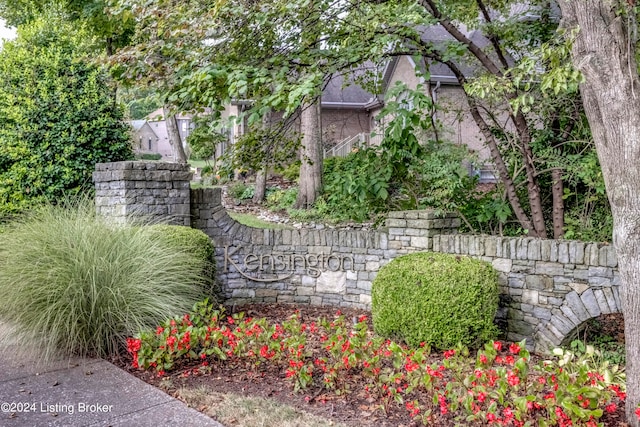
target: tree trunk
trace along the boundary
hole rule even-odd
[[[585,79],[581,86],[584,107],[591,128],[602,170],[614,220],[613,241],[616,251],[622,287],[621,299],[625,325],[627,390],[626,409],[627,422],[636,427],[640,424],[634,412],[640,402],[640,196],[640,119],[640,84],[635,56],[635,40],[630,39],[636,24],[635,15],[626,2],[621,0],[559,0],[563,16],[563,26],[572,29],[578,27],[580,31],[573,43],[572,52],[573,64],[582,72]]]
[[[499,150],[494,153],[490,141],[493,137],[489,138],[479,122],[478,117],[484,122],[480,115],[472,112],[474,119],[487,139],[487,143],[492,152],[494,161],[499,157],[500,159],[496,166],[506,187],[509,200],[520,223],[527,230],[528,235],[542,238],[546,238],[546,229],[539,186],[537,180],[532,151],[530,146],[531,138],[528,121],[522,112],[510,113],[511,118],[516,128],[523,163],[525,167],[527,182],[528,197],[531,214],[530,221],[522,210],[514,190],[507,181],[511,179],[501,171],[502,156]],[[497,77],[504,77],[501,65],[506,65],[497,37],[492,37],[493,46],[499,58],[504,60],[502,64],[498,64],[475,43],[463,33],[453,21],[439,10],[434,0],[419,0],[418,2],[451,36],[464,45],[469,52],[478,60],[487,71]],[[451,66],[451,61],[445,61],[441,58],[435,60],[446,63],[456,76],[462,86],[465,79],[457,66],[459,76]],[[508,99],[515,99],[518,94],[514,92],[505,94]],[[427,50],[428,54],[435,55],[430,45]],[[481,10],[486,6],[480,0],[478,3]],[[490,21],[488,13],[485,9],[485,20]]]
[[[562,174],[562,170],[558,169],[554,169],[552,172],[552,194],[553,212],[552,212],[554,239],[561,239],[564,235],[564,192]]]
[[[536,176],[536,171],[533,159],[533,155],[530,143],[531,141],[531,136],[528,123],[521,111],[511,115],[519,138],[519,143],[527,179],[527,193],[531,214],[531,221],[534,228],[534,233],[528,233],[542,239],[547,237],[540,190]]]
[[[266,192],[266,185],[268,170],[270,164],[274,141],[268,140],[272,137],[270,133],[272,113],[269,111],[262,116],[262,131],[263,139],[262,143],[263,151],[262,165],[256,173],[255,188],[254,196],[252,200],[255,203],[260,203],[264,200]]]
[[[266,191],[267,171],[267,167],[265,164],[256,174],[255,184],[255,188],[254,195],[252,201],[255,203],[260,203],[264,200]]]
[[[178,163],[185,164],[187,163],[187,158],[182,142],[179,132],[176,118],[176,114],[171,114],[169,106],[165,105],[163,108],[163,115],[165,120],[169,142],[173,149],[175,161]]]
[[[302,104],[301,121],[302,145],[301,150],[301,163],[299,183],[299,190],[296,202],[295,207],[299,209],[304,209],[312,207],[320,193],[322,188],[322,160],[321,137],[320,104],[320,100],[318,99],[312,102],[305,102]]]
[[[443,62],[452,72],[456,77],[465,94],[469,106],[470,112],[474,120],[484,137],[497,170],[499,176],[505,187],[507,198],[522,228],[528,230],[529,236],[535,236],[535,232],[530,219],[527,215],[522,206],[517,195],[515,184],[510,175],[499,148],[495,137],[479,110],[476,100],[464,90],[466,79],[461,70],[452,61],[444,61],[436,56],[435,60]]]

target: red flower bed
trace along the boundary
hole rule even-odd
[[[206,304],[198,304],[193,312],[130,339],[128,347],[134,368],[154,371],[160,377],[179,366],[185,376],[212,373],[212,365],[242,365],[256,373],[279,372],[294,391],[315,392],[305,400],[327,400],[335,396],[363,395],[373,406],[387,413],[401,410],[418,425],[490,425],[523,426],[530,425],[599,426],[608,414],[619,414],[625,398],[623,378],[565,352],[549,360],[533,359],[523,343],[490,342],[472,354],[465,348],[450,349],[439,355],[432,354],[426,346],[412,348],[372,334],[367,316],[347,318],[339,312],[330,318],[302,322],[298,312],[282,322],[270,322],[263,318],[246,317],[241,313],[230,316]]]

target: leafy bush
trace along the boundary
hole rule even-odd
[[[381,269],[372,285],[372,316],[376,332],[386,336],[398,336],[413,346],[423,342],[439,349],[445,349],[459,344],[476,346],[494,336],[497,330],[493,322],[498,306],[498,291],[497,274],[490,264],[475,259],[448,254],[430,253],[416,253],[397,258]]]
[[[0,293],[3,297],[3,304],[0,308],[0,318],[14,326],[10,339],[16,338],[23,344],[40,346],[43,359],[49,359],[60,354],[68,355],[73,354],[106,356],[125,346],[126,337],[143,328],[151,327],[167,317],[187,310],[203,297],[203,286],[206,282],[203,273],[205,266],[204,256],[195,256],[188,251],[178,250],[152,227],[119,226],[107,222],[95,214],[95,208],[91,203],[84,202],[64,207],[45,206],[20,221],[9,224],[3,236],[0,251]]]
[[[329,209],[337,219],[369,220],[371,214],[393,209],[398,210],[431,208],[456,211],[466,204],[476,185],[476,179],[470,176],[463,163],[468,157],[464,148],[449,143],[429,141],[420,144],[416,141],[412,147],[399,147],[391,142],[383,142],[382,147],[362,149],[343,158],[332,158],[325,161],[323,178],[325,185],[324,195]]]
[[[238,200],[248,199],[252,198],[255,191],[255,188],[246,184],[242,182],[236,182],[230,186],[228,190],[229,194],[233,199]]]
[[[275,211],[279,211],[288,209],[292,207],[296,200],[298,191],[298,187],[293,187],[286,190],[282,190],[280,189],[267,192],[266,203],[270,210]]]
[[[342,158],[335,158],[327,159],[324,163],[323,179],[324,183],[324,197],[333,215],[338,219],[351,219],[359,221],[364,221],[368,219],[371,213],[379,212],[386,209],[392,183],[392,172],[382,156],[379,156],[376,149],[371,148],[354,153]]]
[[[158,153],[142,153],[136,156],[136,157],[140,159],[141,160],[148,160],[155,161],[160,160],[162,159],[162,155]]]
[[[16,212],[42,200],[56,200],[64,194],[85,192],[93,189],[91,178],[96,163],[125,160],[133,157],[128,128],[124,121],[124,110],[113,100],[114,94],[104,70],[86,61],[86,54],[91,48],[92,37],[79,27],[49,17],[21,27],[16,40],[5,42],[0,53],[0,177],[0,212]]]
[[[301,164],[300,160],[298,160],[290,164],[282,170],[282,173],[283,177],[290,181],[297,181],[299,177]]]
[[[214,251],[214,247],[210,238],[202,231],[188,227],[162,224],[157,224],[149,227],[151,232],[155,233],[154,238],[162,239],[176,250],[180,251],[184,251],[191,254],[199,259],[207,265],[207,270],[213,273]]]
[[[210,165],[205,165],[201,170],[201,176],[213,175],[214,174],[214,170],[212,166]]]

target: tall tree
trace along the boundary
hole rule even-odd
[[[580,86],[584,105],[600,160],[614,220],[613,242],[616,250],[623,291],[622,299],[625,326],[627,389],[626,412],[628,422],[635,427],[640,425],[639,419],[634,413],[640,402],[640,200],[640,119],[640,81],[636,56],[636,36],[638,9],[634,2],[623,0],[560,0],[561,11],[566,29],[579,31],[573,40],[572,56],[574,65],[583,73],[584,81]]]
[[[16,27],[31,22],[51,10],[57,10],[67,20],[86,25],[88,30],[100,40],[103,47],[108,55],[112,54],[114,50],[128,44],[133,30],[133,21],[124,15],[115,15],[104,13],[109,0],[0,0],[0,16],[5,19],[8,25]]]
[[[271,0],[261,2],[241,1],[186,1],[177,9],[172,2],[160,0],[151,1],[143,7],[132,1],[121,0],[125,7],[130,7],[139,25],[136,46],[118,54],[123,73],[133,80],[168,81],[167,87],[180,107],[210,106],[216,111],[233,99],[255,101],[246,111],[248,124],[259,123],[266,111],[283,111],[287,116],[318,95],[318,82],[337,72],[345,72],[368,61],[379,65],[396,55],[414,55],[428,63],[439,62],[449,67],[465,91],[471,113],[484,137],[505,189],[506,196],[521,227],[533,236],[545,237],[551,229],[556,237],[562,236],[565,198],[564,183],[570,177],[564,165],[554,160],[569,154],[582,152],[583,148],[566,144],[567,139],[577,140],[573,124],[582,112],[574,108],[577,91],[566,91],[568,102],[545,102],[544,117],[538,111],[544,100],[534,75],[542,68],[544,73],[553,73],[554,62],[539,54],[537,63],[525,60],[535,51],[553,42],[557,25],[544,0],[531,1],[526,3],[458,0],[343,1]],[[363,73],[362,83],[375,92],[379,89],[380,76],[374,78],[373,73]],[[448,33],[448,39],[428,37],[432,29]],[[553,210],[544,203],[545,198],[553,199]],[[428,71],[418,70],[422,78],[429,79]],[[541,121],[549,132],[538,132]],[[488,37],[476,37],[478,28]],[[508,117],[507,124],[500,123],[502,117]],[[530,19],[536,13],[539,19]]]

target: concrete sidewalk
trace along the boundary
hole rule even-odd
[[[42,366],[37,365],[37,358],[20,360],[8,348],[0,352],[0,426],[6,427],[19,426],[37,427],[52,426],[77,427],[81,426],[124,427],[136,426],[143,427],[181,426],[188,427],[224,427],[217,422],[111,364],[103,360],[89,359],[76,359],[59,361]]]

